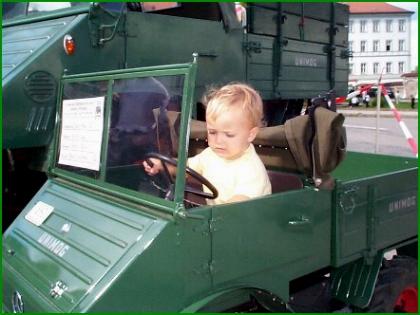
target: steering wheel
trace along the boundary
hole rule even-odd
[[[174,196],[175,188],[175,183],[173,177],[168,169],[167,165],[171,165],[177,168],[177,160],[162,154],[154,152],[150,152],[145,155],[145,160],[152,168],[153,164],[150,160],[150,158],[154,158],[160,160],[162,164],[164,172],[163,173],[165,178],[168,183],[168,187],[165,191],[165,199],[169,200],[173,200]],[[214,199],[218,197],[218,192],[216,188],[203,176],[187,166],[186,169],[186,173],[191,177],[209,189],[210,193],[198,189],[186,184],[185,191],[204,198],[209,199]]]

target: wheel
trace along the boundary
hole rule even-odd
[[[417,260],[411,257],[405,256],[395,256],[391,261],[384,260],[383,266],[379,273],[378,279],[370,305],[362,311],[367,312],[381,312],[385,313],[396,312],[404,312],[417,313],[418,309],[417,290]]]

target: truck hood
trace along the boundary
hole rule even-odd
[[[81,301],[88,304],[96,301],[129,265],[138,256],[145,252],[169,221],[145,213],[140,209],[133,209],[115,202],[111,202],[56,182],[49,179],[43,187],[6,232],[3,239],[3,310],[9,312],[71,312]]]
[[[81,19],[76,16],[70,16],[57,19],[44,21],[35,23],[9,26],[2,29],[2,81],[3,86],[14,76],[14,72],[18,72],[24,68],[24,64],[29,63],[43,50],[58,38],[63,36],[66,30],[67,31],[74,20]]]
[[[53,132],[53,125],[58,85],[58,81],[64,70],[63,58],[70,59],[75,56],[65,56],[63,45],[64,34],[70,33],[87,19],[87,14],[81,14],[76,16],[70,16],[27,24],[14,25],[3,27],[2,32],[2,85],[3,97],[2,101],[3,107],[3,148],[37,147],[47,145]]]

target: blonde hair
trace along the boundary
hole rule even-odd
[[[222,113],[232,108],[240,108],[247,117],[252,127],[258,127],[262,126],[263,112],[262,100],[258,92],[250,86],[246,84],[233,82],[221,87],[211,87],[204,96],[202,101],[206,108],[206,116],[213,120],[218,118]]]

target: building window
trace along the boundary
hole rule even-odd
[[[379,63],[377,62],[376,61],[373,65],[373,74],[378,74],[379,72]]]
[[[398,65],[398,73],[401,74],[404,72],[404,62],[399,62]]]
[[[392,72],[392,64],[391,62],[387,62],[386,65],[386,73],[388,74]]]
[[[365,74],[366,72],[366,63],[361,63],[361,74]]]
[[[373,43],[373,52],[378,52],[379,50],[379,40],[374,40]]]
[[[379,32],[379,25],[380,21],[378,20],[374,20],[373,23],[373,32]]]
[[[354,31],[353,27],[354,21],[349,21],[349,33],[353,33],[353,29]]]
[[[366,28],[367,23],[366,20],[361,20],[360,23],[360,32],[363,33],[367,32],[367,26]]]
[[[398,45],[398,50],[400,51],[404,51],[405,49],[405,41],[403,40],[399,40]]]
[[[398,26],[399,32],[405,32],[406,28],[406,23],[404,22],[407,22],[403,19],[400,19],[398,22]]]
[[[349,65],[349,74],[353,74],[353,65],[351,62]]]
[[[386,20],[386,32],[392,32],[392,20]]]
[[[353,51],[353,41],[349,41],[348,44],[349,51]]]
[[[361,41],[360,44],[360,50],[361,52],[365,52],[366,50],[366,41]]]
[[[387,40],[386,43],[386,51],[391,51],[391,47],[392,41],[391,40]]]

